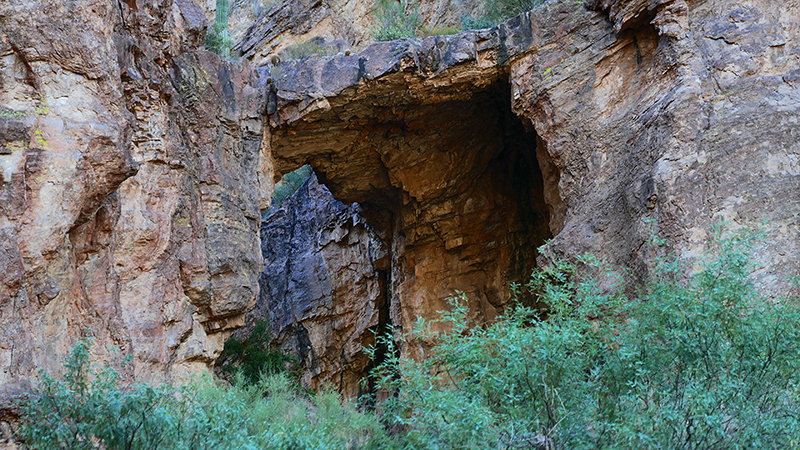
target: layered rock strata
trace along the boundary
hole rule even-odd
[[[758,253],[757,283],[776,296],[791,291],[788,277],[800,271],[800,148],[797,123],[800,106],[800,4],[796,1],[556,0],[494,28],[445,37],[378,43],[357,54],[271,64],[255,69],[199,51],[205,27],[204,10],[187,0],[166,2],[81,0],[66,3],[44,0],[0,4],[0,384],[4,393],[33,378],[38,367],[53,371],[77,337],[94,335],[97,359],[116,360],[110,345],[135,358],[128,376],[165,377],[203,369],[213,362],[226,335],[243,322],[243,313],[255,301],[260,270],[259,209],[265,209],[273,178],[309,162],[337,199],[361,204],[361,213],[387,250],[385,302],[400,341],[418,317],[431,318],[447,306],[443,299],[457,289],[468,293],[475,322],[491,321],[508,303],[508,285],[555,255],[571,256],[590,251],[639,280],[649,272],[651,256],[664,251],[692,257],[704,249],[714,223],[727,219],[734,227],[761,226],[766,236]],[[312,313],[320,341],[311,378],[344,374],[340,349],[364,340],[352,333],[331,348],[322,344],[334,318]],[[669,245],[655,250],[645,243],[656,229]],[[254,37],[253,52],[273,48],[274,40]],[[425,346],[404,346],[405,355],[424,356]],[[330,257],[325,260],[327,274],[343,274]],[[348,233],[363,234],[356,222],[347,225]],[[311,320],[303,306],[295,322]],[[535,248],[552,237],[542,254]],[[352,257],[367,268],[364,255]]]
[[[379,2],[372,0],[284,0],[262,10],[241,35],[237,32],[238,41],[234,47],[235,52],[257,65],[270,61],[276,56],[280,57],[282,51],[315,38],[340,42],[349,50],[363,49],[373,42],[376,31],[385,26],[376,15],[376,7]],[[463,18],[472,14],[483,7],[483,2],[479,0],[423,0],[414,2],[404,2],[407,14],[415,14],[421,27],[431,30],[460,27]],[[332,51],[328,49],[330,53],[336,53],[340,50]]]

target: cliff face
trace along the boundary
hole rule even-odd
[[[798,2],[743,4],[720,0],[700,2],[593,2],[594,12],[579,2],[553,2],[490,30],[466,32],[460,35],[375,44],[358,55],[284,63],[272,69],[271,154],[278,174],[309,162],[339,200],[361,202],[367,218],[391,243],[391,318],[397,330],[408,331],[416,317],[431,317],[444,306],[442,299],[456,288],[468,293],[476,320],[490,320],[508,299],[508,282],[523,277],[536,262],[545,263],[552,254],[571,256],[590,251],[616,267],[628,267],[634,281],[646,275],[653,252],[673,251],[688,257],[699,253],[710,236],[712,224],[726,219],[733,226],[763,227],[767,237],[756,258],[764,265],[755,275],[769,293],[790,291],[789,277],[798,273],[800,211],[797,131],[799,62],[796,56]],[[657,251],[644,243],[656,230],[670,245]],[[531,249],[553,236],[541,256]],[[423,347],[408,352],[424,356]]]
[[[113,344],[135,359],[129,376],[150,378],[206,369],[257,298],[262,246],[275,248],[266,270],[278,280],[263,290],[259,304],[290,348],[314,350],[305,377],[311,384],[325,378],[356,379],[366,363],[355,347],[369,341],[374,324],[393,322],[399,341],[417,317],[434,318],[454,289],[468,293],[474,321],[492,320],[508,303],[508,282],[525,279],[531,268],[556,254],[572,256],[588,251],[639,278],[647,273],[654,251],[644,243],[655,227],[670,244],[664,250],[690,256],[700,252],[714,223],[724,219],[736,226],[766,225],[756,278],[770,293],[786,292],[800,260],[800,148],[797,121],[800,104],[800,2],[643,0],[554,1],[490,30],[471,31],[455,36],[378,43],[358,54],[308,59],[254,68],[201,51],[206,12],[187,0],[165,2],[83,0],[0,3],[0,385],[7,389],[32,379],[38,367],[52,371],[78,336],[94,335],[96,357],[114,361]],[[261,243],[259,209],[266,208],[273,179],[308,162],[338,200],[358,203],[364,222],[350,220],[347,206],[330,206],[328,218],[269,225]],[[380,241],[387,256],[372,257],[369,243]],[[406,355],[425,356],[423,346],[403,349]],[[287,206],[281,214],[311,214]],[[251,47],[263,52],[271,38]],[[535,248],[551,238],[542,255]],[[308,197],[322,192],[309,186]]]
[[[226,332],[241,323],[245,309],[254,302],[261,263],[258,234],[260,223],[259,173],[264,94],[255,72],[245,64],[222,62],[214,55],[200,50],[205,26],[203,10],[185,0],[165,3],[88,1],[54,2],[44,0],[0,5],[0,216],[0,386],[12,386],[33,379],[38,368],[56,372],[64,355],[79,336],[95,336],[97,358],[116,361],[129,354],[135,358],[128,374],[147,379],[184,374],[206,366],[217,356]]]
[[[331,40],[335,40],[345,47],[354,51],[363,49],[372,42],[375,33],[382,25],[376,20],[374,11],[378,2],[374,0],[287,0],[274,3],[270,8],[264,8],[247,27],[238,22],[236,37],[242,36],[234,47],[242,56],[255,64],[263,64],[286,48],[319,36]],[[423,0],[407,4],[414,5],[421,25],[433,29],[449,26],[460,27],[462,18],[481,8],[483,2],[479,0]],[[413,8],[409,8],[407,12],[412,12]]]

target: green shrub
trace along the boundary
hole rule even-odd
[[[225,343],[223,352],[220,358],[223,362],[220,367],[222,371],[235,377],[239,375],[243,381],[249,384],[257,384],[261,377],[279,374],[285,374],[297,378],[297,359],[292,355],[285,355],[279,348],[272,348],[270,344],[272,339],[269,326],[267,321],[257,321],[249,338],[241,340],[232,335]]]
[[[384,419],[405,430],[394,439],[411,448],[670,448],[786,448],[800,446],[800,430],[798,400],[800,381],[800,308],[796,299],[775,301],[760,296],[748,278],[751,239],[740,235],[716,241],[717,258],[710,258],[697,274],[684,278],[685,268],[679,259],[660,261],[655,274],[637,300],[624,297],[622,287],[600,289],[594,278],[578,276],[577,265],[558,260],[554,266],[535,271],[528,288],[550,307],[542,312],[516,306],[503,320],[485,328],[467,329],[467,311],[463,294],[451,299],[452,310],[440,319],[452,330],[447,333],[430,333],[430,324],[420,320],[415,333],[424,338],[439,340],[430,357],[421,362],[391,358],[373,372],[382,387],[398,393],[386,403]],[[593,258],[580,258],[576,264],[600,267]]]
[[[485,0],[483,7],[483,14],[476,15],[467,15],[462,17],[461,24],[463,30],[472,29],[481,29],[490,28],[501,23],[510,18],[531,10],[549,0]]]
[[[205,37],[205,48],[225,58],[229,57],[230,53],[230,49],[233,43],[232,39],[229,36],[227,28],[218,27],[216,24],[208,30]]]
[[[171,441],[177,439],[180,433],[173,420],[178,404],[171,388],[164,386],[137,385],[124,389],[119,386],[119,374],[108,367],[99,372],[93,371],[89,361],[90,339],[83,339],[77,343],[65,365],[66,373],[62,382],[42,372],[42,380],[38,390],[30,395],[21,408],[22,415],[19,433],[30,449],[96,449],[101,443],[108,448],[157,448],[163,446],[165,440]]]
[[[421,24],[418,4],[409,4],[408,0],[378,0],[373,10],[377,24],[373,34],[376,41],[387,41],[404,38],[412,38],[416,36]]]
[[[318,39],[313,38],[306,41],[291,45],[287,47],[281,52],[284,56],[283,60],[293,60],[302,59],[314,55],[318,55],[322,57],[326,56],[330,56],[331,50],[328,46],[322,45]]]
[[[304,165],[297,169],[284,175],[280,181],[275,185],[275,189],[270,206],[262,215],[262,218],[265,218],[275,210],[280,207],[284,200],[292,196],[297,190],[313,173],[313,169],[308,165]]]
[[[329,390],[322,390],[316,395],[309,397],[294,387],[294,383],[282,375],[263,377],[255,384],[238,383],[231,387],[219,384],[207,377],[198,379],[180,388],[164,385],[139,384],[128,386],[119,384],[119,374],[107,367],[100,371],[94,370],[89,362],[89,340],[82,340],[76,345],[66,363],[66,374],[61,381],[42,373],[42,382],[21,405],[21,423],[19,434],[28,449],[94,449],[117,450],[140,449],[267,449],[298,450],[354,448],[381,434],[381,427],[373,416],[363,414]]]
[[[229,0],[216,0],[216,19],[214,25],[208,29],[205,38],[205,45],[206,49],[226,58],[230,56],[230,49],[233,43],[229,35],[228,26],[228,9]]]

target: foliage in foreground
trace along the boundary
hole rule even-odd
[[[220,368],[223,372],[235,377],[248,384],[254,385],[258,383],[262,376],[268,376],[282,374],[297,379],[298,362],[296,356],[284,354],[280,349],[271,346],[272,338],[268,321],[257,321],[254,326],[251,335],[244,339],[239,339],[235,335],[228,338],[225,342],[223,352],[220,358],[222,362]]]
[[[592,279],[581,280],[574,265],[560,260],[555,266],[534,272],[529,286],[549,307],[547,320],[540,318],[546,312],[517,307],[504,319],[486,328],[468,329],[464,295],[451,299],[453,309],[440,319],[452,329],[447,333],[431,333],[430,324],[421,321],[416,332],[423,337],[439,339],[432,356],[422,363],[393,358],[374,371],[382,386],[400,393],[386,404],[384,420],[405,430],[390,443],[397,448],[463,449],[514,448],[633,448],[650,449],[673,448],[699,449],[792,448],[800,446],[800,389],[800,311],[797,300],[774,301],[761,297],[748,279],[751,238],[737,236],[717,241],[718,257],[705,263],[700,272],[686,280],[680,260],[661,261],[650,284],[635,301],[625,298],[621,289],[605,294]],[[582,258],[578,264],[597,265],[593,258]]]
[[[119,450],[140,449],[327,449],[336,450],[356,447],[381,431],[378,423],[373,417],[357,412],[352,405],[340,401],[338,395],[326,389],[311,397],[301,394],[285,376],[263,377],[253,386],[242,382],[230,387],[218,384],[209,379],[201,379],[180,388],[163,385],[140,384],[129,386],[120,385],[118,373],[107,367],[100,371],[93,370],[89,361],[89,340],[82,340],[76,346],[66,363],[66,373],[61,382],[43,373],[41,385],[22,405],[21,427],[18,433],[29,449],[67,449],[72,450],[95,449]]]
[[[468,329],[464,295],[451,299],[452,309],[440,318],[449,332],[433,334],[429,323],[419,322],[417,336],[439,340],[430,357],[422,362],[397,359],[389,336],[377,344],[387,346],[388,359],[373,371],[378,385],[397,394],[378,407],[383,423],[396,432],[385,434],[372,413],[360,413],[328,390],[311,397],[301,392],[284,376],[263,377],[254,385],[241,380],[228,388],[204,379],[181,388],[145,385],[123,386],[114,370],[95,371],[89,366],[89,341],[80,341],[67,362],[63,382],[43,374],[42,383],[23,406],[21,434],[30,448],[105,449],[325,449],[356,448],[395,449],[496,449],[525,448],[760,449],[800,447],[800,359],[800,310],[797,299],[775,301],[762,297],[747,276],[753,270],[747,257],[754,241],[745,235],[716,240],[714,253],[696,274],[685,278],[686,269],[677,258],[660,261],[650,282],[636,299],[625,298],[622,287],[601,289],[595,279],[580,276],[579,265],[599,266],[591,257],[580,258],[576,264],[558,261],[551,267],[535,271],[528,286],[549,308],[539,311],[517,306],[503,319],[485,328]]]

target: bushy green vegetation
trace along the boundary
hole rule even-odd
[[[280,181],[275,186],[275,190],[273,194],[271,203],[269,208],[264,212],[263,217],[268,216],[271,212],[280,207],[285,199],[292,196],[302,184],[306,182],[313,172],[313,169],[308,165],[304,165],[297,169],[284,175]]]
[[[213,26],[206,31],[205,44],[206,49],[226,58],[230,56],[230,49],[233,43],[229,35],[228,26],[228,20],[229,0],[216,0],[216,11],[215,22]]]
[[[205,45],[206,49],[226,58],[230,56],[230,49],[233,44],[233,42],[228,33],[228,29],[220,27],[216,24],[208,30],[205,39]]]
[[[485,14],[478,17],[469,16],[462,18],[462,26],[466,29],[473,29],[488,28],[498,24],[510,18],[531,10],[547,1],[548,0],[485,0],[484,5]]]
[[[246,383],[243,371],[232,387],[202,379],[182,388],[143,385],[123,386],[113,369],[90,370],[87,341],[80,341],[66,365],[63,382],[46,375],[23,408],[21,435],[30,448],[109,449],[147,448],[382,449],[496,449],[525,448],[558,449],[673,449],[777,449],[800,447],[800,306],[797,299],[772,300],[761,296],[749,278],[753,268],[748,259],[755,241],[750,235],[737,234],[715,240],[710,256],[687,278],[685,262],[675,258],[660,259],[650,280],[635,298],[627,298],[620,282],[613,286],[586,275],[603,267],[589,255],[572,262],[557,260],[553,265],[534,272],[526,288],[548,307],[539,310],[518,305],[493,325],[469,329],[465,295],[450,298],[451,308],[439,320],[447,332],[433,332],[430,322],[418,321],[415,337],[437,342],[425,361],[398,359],[391,336],[381,337],[376,345],[387,358],[372,372],[379,388],[396,393],[377,407],[383,427],[374,413],[360,412],[327,390],[310,397],[283,375],[260,377],[256,383]],[[269,340],[260,332],[259,342]]]
[[[205,377],[180,388],[163,385],[138,384],[129,386],[121,384],[118,373],[107,367],[99,371],[93,369],[89,359],[90,340],[82,340],[75,347],[65,366],[67,372],[61,381],[43,373],[41,385],[22,403],[21,427],[18,434],[29,449],[67,449],[72,450],[95,449],[118,450],[147,449],[254,449],[315,449],[337,450],[356,447],[382,431],[373,416],[360,413],[330,390],[323,390],[310,397],[294,387],[295,383],[281,375],[262,377],[256,384],[238,383],[228,387]]]
[[[387,41],[404,38],[412,38],[417,36],[417,33],[422,24],[419,15],[419,3],[413,3],[414,0],[378,0],[375,5],[373,12],[375,16],[377,24],[373,34],[376,41]]]
[[[423,26],[419,13],[419,4],[411,0],[377,0],[373,11],[377,25],[373,33],[375,41],[387,41],[395,39],[455,34],[461,31],[476,29],[490,28],[510,18],[530,10],[546,2],[548,0],[484,0],[481,8],[477,8],[475,13],[463,16],[459,27],[451,26],[427,27]]]
[[[257,321],[254,326],[251,335],[243,340],[233,336],[226,340],[221,358],[222,363],[219,368],[225,373],[241,380],[248,384],[255,385],[265,375],[269,376],[273,375],[284,374],[290,377],[296,378],[299,363],[294,356],[285,354],[278,348],[271,347],[272,339],[268,321]]]
[[[467,311],[463,295],[451,299],[452,309],[440,319],[452,330],[447,333],[431,333],[429,323],[419,322],[416,332],[423,338],[439,340],[430,358],[420,362],[391,358],[374,372],[382,386],[400,393],[385,405],[385,420],[407,432],[396,435],[391,443],[399,448],[601,448],[650,449],[673,448],[700,449],[791,448],[800,446],[800,389],[800,311],[797,300],[774,301],[761,297],[748,279],[750,238],[739,235],[718,241],[718,257],[705,263],[701,271],[686,280],[681,260],[661,260],[653,279],[637,300],[626,299],[621,288],[606,292],[591,278],[580,280],[575,265],[562,261],[534,273],[528,288],[550,307],[544,312],[517,306],[505,319],[485,328],[467,329]],[[591,257],[581,258],[576,265],[598,265]]]

